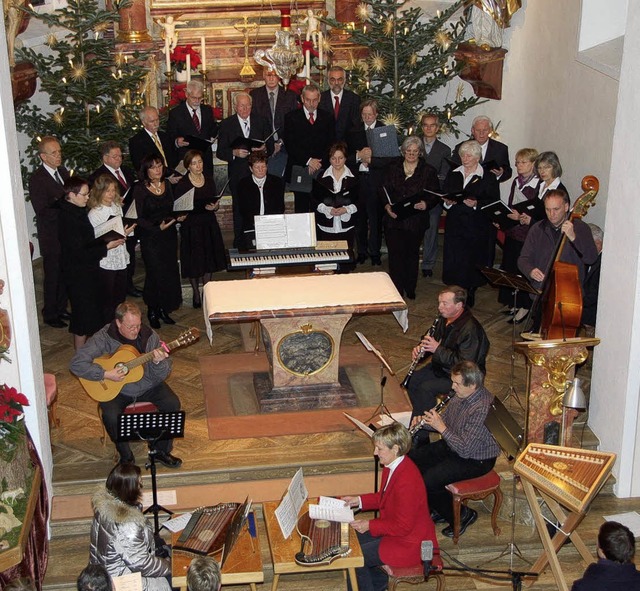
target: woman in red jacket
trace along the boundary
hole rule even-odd
[[[384,591],[388,585],[388,576],[378,567],[384,564],[394,567],[408,567],[422,564],[420,549],[422,540],[432,540],[435,554],[437,547],[435,528],[431,519],[424,482],[417,467],[406,455],[411,447],[411,437],[408,430],[398,422],[378,429],[373,435],[374,451],[383,467],[380,492],[352,497],[342,497],[349,506],[367,511],[379,511],[379,518],[353,521],[352,526],[357,532],[364,558],[364,566],[356,569],[359,591]]]

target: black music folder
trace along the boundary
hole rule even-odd
[[[287,190],[305,193],[311,193],[313,184],[313,177],[309,174],[309,170],[307,166],[293,165],[291,173],[291,179],[287,186]]]
[[[374,157],[399,157],[400,153],[396,128],[392,125],[377,127],[367,131],[366,134],[368,139],[368,143]]]
[[[501,230],[508,230],[518,225],[519,222],[508,217],[508,215],[514,211],[500,200],[498,200],[481,207],[481,211],[491,222],[499,225]]]
[[[485,171],[489,171],[498,169],[503,168],[493,159],[488,161],[482,162],[480,163],[483,168]]]
[[[230,147],[233,149],[244,149],[250,151],[253,149],[260,149],[266,146],[266,140],[260,140],[253,138],[247,138],[240,136],[233,141]]]
[[[424,191],[408,197],[400,201],[393,203],[390,198],[385,188],[384,190],[392,210],[397,216],[399,220],[403,220],[414,215],[422,212],[423,210],[415,209],[414,205],[421,201],[428,201]]]
[[[213,143],[212,141],[195,136],[191,135],[185,135],[184,138],[185,141],[189,142],[189,149],[194,149],[200,151],[204,153],[211,152]]]
[[[457,202],[455,203],[460,203],[469,196],[464,191],[460,192],[443,193],[427,190],[425,188],[424,192],[430,196],[434,196],[440,200],[449,200]]]
[[[534,199],[523,201],[517,204],[512,205],[512,209],[522,214],[528,215],[535,220],[541,220],[545,218],[546,214],[544,208],[544,203],[541,199],[535,198]]]

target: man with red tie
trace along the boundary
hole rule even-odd
[[[287,113],[284,120],[284,141],[289,155],[284,179],[292,183],[292,166],[298,166],[306,168],[309,175],[315,177],[321,170],[329,165],[329,148],[335,139],[335,125],[333,114],[317,107],[320,101],[320,91],[315,84],[309,84],[303,88],[301,95],[303,108]],[[310,192],[294,191],[295,207],[295,213],[304,213],[310,211]]]
[[[190,144],[186,136],[191,136],[210,142],[218,135],[218,126],[215,120],[212,107],[202,103],[205,89],[201,81],[191,80],[185,87],[186,100],[170,111],[167,123],[167,131],[177,150],[178,159],[182,161],[188,149],[198,149],[203,152],[204,172],[213,175],[213,155],[210,146],[206,153],[198,147]]]
[[[332,66],[328,73],[330,89],[322,92],[319,106],[320,108],[333,113],[335,124],[335,134],[338,141],[346,140],[352,127],[356,126],[360,121],[360,97],[352,91],[344,88],[346,80],[346,73],[343,67],[337,66]]]
[[[126,212],[131,203],[133,192],[130,190],[137,180],[135,171],[132,169],[122,164],[123,160],[122,150],[120,146],[116,141],[109,140],[102,143],[99,150],[103,164],[94,171],[89,177],[90,186],[102,174],[109,174],[115,178],[118,182],[120,194],[124,198],[123,207],[123,211]],[[130,262],[127,268],[127,294],[133,297],[141,297],[143,292],[134,286],[133,279],[135,272],[135,248],[138,241],[134,232],[127,237],[126,245],[130,258]]]

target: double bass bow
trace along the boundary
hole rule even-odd
[[[538,305],[542,305],[542,318],[540,331],[543,339],[563,339],[575,337],[580,324],[582,313],[582,289],[577,265],[560,261],[567,239],[566,234],[562,233],[545,273],[545,277],[541,294],[533,304],[532,313]],[[577,199],[569,215],[568,220],[572,221],[583,218],[595,201],[599,188],[599,180],[594,176],[585,176],[582,181],[583,194]]]

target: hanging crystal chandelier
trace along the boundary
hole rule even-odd
[[[287,87],[290,80],[300,69],[304,63],[304,59],[300,47],[296,46],[295,41],[295,36],[290,29],[290,9],[281,9],[281,29],[275,32],[276,42],[270,49],[259,49],[255,51],[254,56],[255,61],[261,65],[270,69],[274,70]]]

